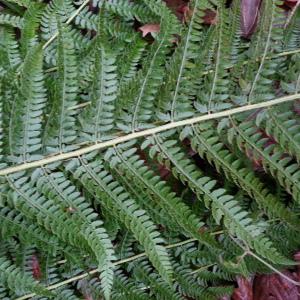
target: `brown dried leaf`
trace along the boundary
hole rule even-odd
[[[292,8],[296,5],[299,0],[285,0],[284,3],[285,5],[291,8]]]
[[[253,296],[252,283],[251,279],[248,279],[243,277],[239,277],[237,278],[238,288],[235,289],[233,294],[232,296],[232,300],[253,300]]]
[[[31,263],[32,275],[34,279],[39,280],[42,278],[42,274],[38,258],[36,255],[33,255],[31,259]]]
[[[160,25],[158,24],[146,24],[144,25],[140,27],[139,26],[139,31],[143,32],[142,33],[143,38],[144,37],[149,33],[158,33],[160,30]]]
[[[209,9],[206,9],[205,12],[205,14],[203,18],[204,24],[213,25],[215,25],[216,24],[218,19],[217,14],[217,12]]]
[[[277,274],[272,274],[270,275],[260,275],[255,278],[254,283],[254,300],[298,300],[298,291],[297,286],[287,280],[281,276]],[[291,272],[287,271],[283,271],[284,274],[291,278],[295,280],[294,276]]]
[[[261,0],[241,0],[241,26],[242,36],[246,37],[246,38],[250,36],[254,31],[256,27],[261,3]]]

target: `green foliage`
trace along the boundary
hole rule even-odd
[[[78,75],[73,41],[69,31],[65,28],[60,28],[60,32],[58,38],[58,76],[54,87],[53,104],[46,127],[44,139],[44,144],[49,152],[64,152],[75,148],[71,146],[76,138],[77,131],[76,130],[76,122],[74,117],[75,111],[71,108],[78,103],[76,102],[78,86],[77,81]]]
[[[23,28],[23,19],[21,17],[7,14],[4,14],[0,15],[0,24],[3,25],[9,25],[13,27],[20,28],[20,29]]]
[[[240,33],[241,8],[238,0],[229,1],[191,0],[185,10],[184,20],[179,20],[162,0],[108,0],[80,1],[62,0],[43,1],[9,0],[3,2],[0,21],[0,299],[113,299],[117,300],[174,299],[217,299],[232,292],[236,276],[247,276],[293,265],[292,254],[299,249],[300,157],[300,104],[300,59],[299,50],[300,15],[298,10],[287,20],[278,0],[263,0],[257,27],[250,39],[243,39]],[[206,13],[211,10],[216,13],[215,23],[208,25]],[[150,32],[145,36],[139,31],[149,28]]]
[[[43,287],[36,282],[29,276],[25,274],[17,267],[12,264],[10,260],[3,257],[1,257],[0,262],[0,271],[1,269],[0,279],[2,283],[7,285],[9,289],[13,290],[17,295],[28,292],[33,292],[41,295],[50,296],[51,298],[52,293],[48,291]]]
[[[20,76],[20,82],[18,94],[14,100],[13,106],[11,112],[9,132],[9,145],[11,157],[11,160],[20,162],[21,161],[30,161],[41,157],[40,153],[35,155],[35,153],[42,148],[41,140],[42,120],[43,108],[45,107],[47,98],[46,90],[44,86],[44,75],[42,69],[43,60],[42,49],[40,45],[37,45],[32,48],[25,57]]]

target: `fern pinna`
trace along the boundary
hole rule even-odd
[[[106,0],[80,1],[62,0],[42,1],[9,0],[0,2],[0,220],[0,299],[218,299],[233,292],[235,276],[274,271],[283,276],[282,269],[294,265],[291,254],[299,248],[300,158],[300,55],[300,15],[297,9],[287,16],[278,0],[263,0],[255,32],[247,39],[242,36],[240,24],[241,12],[240,1],[191,0],[185,7],[182,21],[162,0]],[[207,11],[215,13],[215,22],[207,22]]]

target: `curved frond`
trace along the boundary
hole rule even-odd
[[[22,294],[28,292],[33,292],[39,295],[53,296],[53,293],[48,291],[40,285],[29,276],[25,274],[17,267],[8,260],[1,256],[0,261],[0,278],[1,282],[7,284],[8,288],[14,291],[18,294]]]
[[[188,184],[200,199],[204,201],[206,206],[212,210],[212,214],[218,225],[223,220],[225,226],[228,230],[229,234],[236,236],[241,240],[247,243],[249,247],[253,247],[259,254],[275,263],[284,264],[289,261],[285,258],[281,256],[273,246],[270,240],[263,235],[264,227],[262,224],[256,224],[250,217],[248,212],[244,211],[234,196],[227,194],[225,189],[216,187],[216,181],[202,174],[200,170],[187,158],[184,155],[179,147],[174,147],[176,140],[168,140],[164,141],[156,137],[155,140],[156,147],[153,152],[161,153],[160,158],[162,162],[169,164],[171,169],[177,175],[179,179]]]
[[[227,178],[235,183],[247,192],[252,197],[256,200],[259,206],[263,208],[269,217],[278,217],[294,227],[298,228],[298,218],[276,198],[261,180],[256,176],[254,171],[244,163],[242,158],[240,158],[230,151],[222,141],[213,127],[213,122],[192,127],[191,134],[191,144],[194,150],[198,152],[202,157],[207,159],[210,163],[214,165],[218,171],[223,172]]]
[[[46,91],[44,87],[44,76],[42,70],[42,66],[43,54],[41,46],[38,45],[29,52],[26,57],[21,71],[20,88],[11,113],[9,133],[9,146],[13,161],[30,161],[41,157],[40,154],[35,155],[36,152],[41,149],[41,141],[42,119],[43,110],[46,104],[47,98]]]
[[[21,17],[7,14],[1,14],[0,17],[0,24],[3,25],[8,25],[17,28],[22,29],[23,27],[23,19]]]
[[[172,275],[172,269],[166,249],[162,246],[163,240],[145,211],[141,209],[129,195],[108,172],[104,169],[103,164],[100,160],[96,160],[89,163],[86,162],[82,157],[79,161],[79,165],[73,175],[80,180],[83,184],[85,186],[99,198],[101,204],[114,213],[125,226],[133,233],[135,237],[143,246],[150,260],[160,274],[165,280],[169,281]]]
[[[95,142],[102,140],[106,140],[110,138],[110,133],[114,126],[114,115],[116,95],[118,87],[115,62],[115,57],[104,47],[99,42],[96,46],[94,65],[95,64],[93,72],[93,88],[90,94],[91,100],[91,104],[84,109],[80,117],[80,121],[82,129],[82,139]]]
[[[260,161],[264,169],[277,179],[280,184],[292,195],[295,201],[299,201],[300,189],[300,171],[298,166],[290,156],[286,155],[280,146],[275,143],[270,142],[268,137],[265,137],[262,132],[258,130],[253,121],[248,121],[239,125],[232,119],[233,128],[235,140],[240,150],[244,151],[254,158],[256,161]]]
[[[78,75],[77,70],[77,64],[75,55],[74,44],[71,34],[67,28],[61,27],[58,39],[58,77],[56,81],[53,103],[46,127],[46,130],[44,138],[44,144],[49,152],[63,152],[75,149],[75,147],[70,145],[75,141],[77,135],[76,128],[75,110],[69,109],[77,104],[77,99],[78,83],[77,79]]]

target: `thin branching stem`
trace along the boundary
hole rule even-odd
[[[282,97],[260,103],[251,104],[235,108],[214,113],[207,114],[179,121],[169,123],[149,129],[143,130],[125,135],[103,142],[96,143],[90,146],[87,146],[77,150],[55,155],[39,160],[21,164],[0,170],[0,176],[6,175],[42,166],[48,164],[73,158],[98,150],[104,149],[125,142],[135,139],[153,135],[157,133],[180,127],[187,126],[208,120],[217,119],[256,109],[265,108],[276,105],[295,100],[300,99],[300,94],[291,95]]]
[[[230,236],[231,238],[239,247],[245,251],[243,255],[241,256],[246,257],[247,255],[251,256],[263,264],[272,271],[274,272],[289,282],[297,286],[300,286],[300,282],[298,282],[292,279],[283,273],[279,270],[274,267],[269,263],[259,256],[252,251],[251,250],[248,245],[242,245],[240,241],[239,241],[235,238],[231,236]]]

